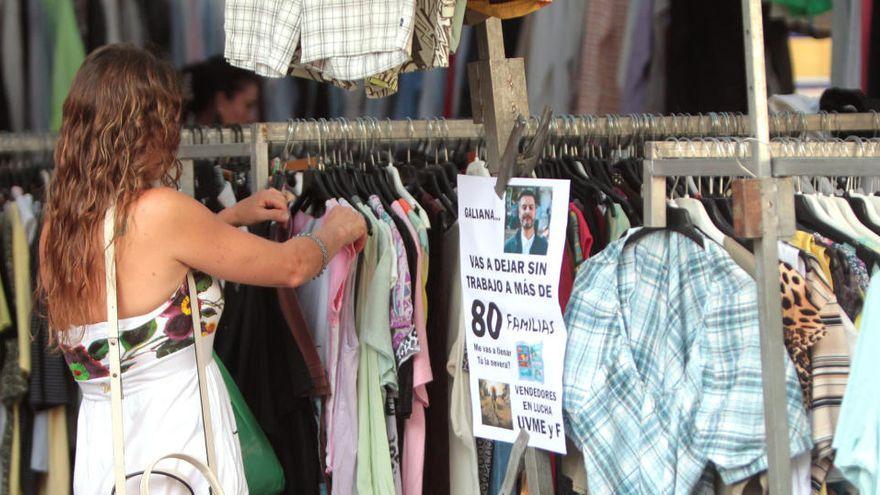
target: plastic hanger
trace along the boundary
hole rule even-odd
[[[880,246],[880,237],[864,225],[855,214],[849,204],[845,199],[838,197],[833,197],[828,199],[830,199],[832,203],[836,205],[841,214],[852,227],[856,233],[861,234],[857,237],[870,240],[878,246]]]
[[[853,193],[849,195],[848,200],[853,211],[862,224],[876,234],[880,234],[880,217],[877,216],[872,206],[867,202],[863,196]]]
[[[391,184],[396,193],[402,198],[408,202],[411,206],[416,207],[416,213],[429,230],[431,227],[427,213],[423,208],[419,207],[419,204],[404,186],[401,180],[399,172],[395,166],[389,161],[384,169],[390,179]]]
[[[828,205],[827,206],[820,195],[802,195],[812,209],[816,217],[827,226],[835,226],[836,229],[844,233],[849,238],[854,239],[858,236],[840,215],[832,215]]]
[[[865,205],[868,212],[870,216],[876,224],[880,225],[880,204],[875,204],[872,198],[876,198],[875,196],[863,195],[858,195],[862,201]],[[880,201],[876,202],[880,203]]]
[[[637,242],[648,235],[658,232],[667,231],[676,232],[683,235],[697,243],[700,247],[704,247],[703,237],[700,234],[693,226],[683,225],[672,225],[674,226],[660,227],[643,227],[627,238],[624,245],[625,247]]]

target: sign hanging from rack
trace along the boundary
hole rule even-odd
[[[529,446],[565,454],[565,438],[562,414],[562,382],[564,355],[567,336],[558,299],[559,276],[565,244],[569,193],[569,181],[511,178],[501,199],[494,192],[496,178],[458,176],[461,279],[465,319],[466,343],[475,436],[514,443],[520,430],[529,432]]]

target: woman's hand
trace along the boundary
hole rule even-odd
[[[329,210],[321,227],[315,233],[330,247],[331,256],[342,247],[353,244],[356,250],[362,250],[367,232],[364,218],[352,208],[343,206],[338,206]]]
[[[289,218],[289,213],[286,196],[276,189],[265,189],[255,193],[235,205],[220,212],[219,216],[227,223],[236,227],[253,225],[266,221],[286,222]]]

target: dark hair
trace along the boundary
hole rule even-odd
[[[199,114],[211,106],[217,93],[222,92],[230,99],[249,84],[259,84],[262,80],[253,72],[232,66],[219,56],[215,56],[204,61],[188,66],[183,69],[184,98],[186,102],[186,110],[188,114]]]
[[[520,192],[518,196],[517,201],[518,202],[524,197],[528,196],[532,197],[535,201],[537,204],[538,200],[538,197],[535,190],[530,188],[525,188]]]

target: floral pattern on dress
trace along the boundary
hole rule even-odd
[[[124,373],[136,365],[154,359],[161,359],[188,347],[194,343],[192,324],[192,307],[186,279],[167,303],[167,307],[157,316],[135,328],[121,331],[119,341],[121,348],[121,371]],[[85,381],[109,376],[109,340],[104,336],[90,341],[87,346],[83,343],[75,345],[61,345],[62,352],[75,380]],[[217,327],[224,303],[218,283],[210,276],[200,272],[193,272],[196,285],[201,316],[202,335],[212,335]]]

